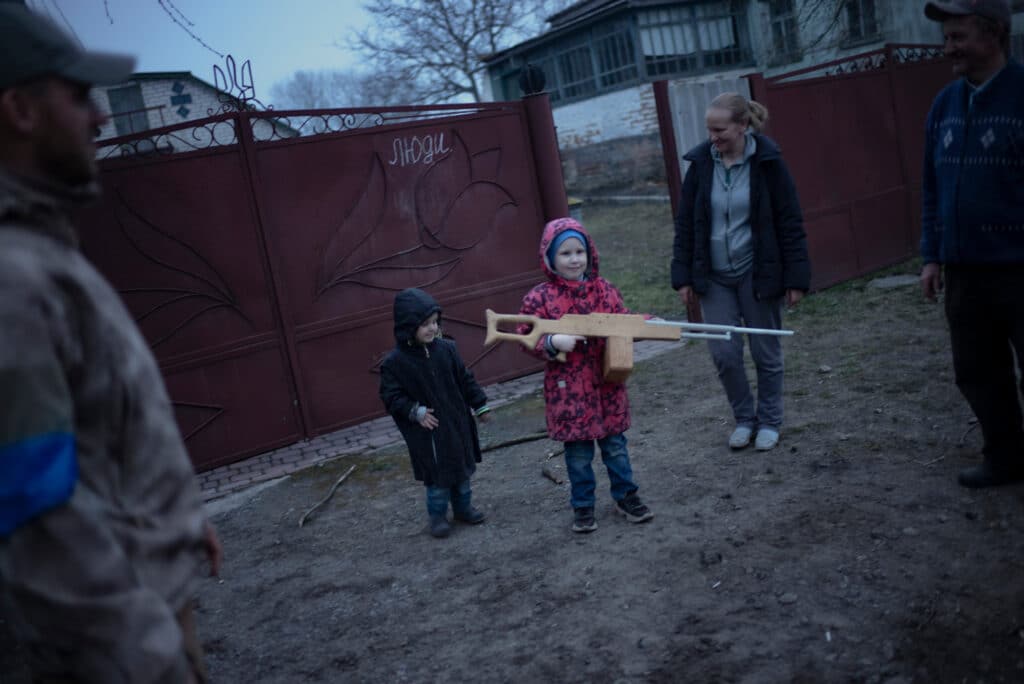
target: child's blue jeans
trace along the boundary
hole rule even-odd
[[[595,449],[593,440],[565,442],[565,461],[571,485],[571,506],[575,508],[595,506],[595,494],[596,482],[592,465]],[[597,440],[602,459],[607,469],[612,497],[615,501],[620,501],[629,493],[638,489],[633,479],[625,434],[618,433]]]
[[[472,492],[469,478],[450,488],[430,486],[426,486],[426,496],[428,515],[433,516],[442,516],[447,514],[448,505],[450,500],[454,513],[459,514],[465,513],[470,509]]]

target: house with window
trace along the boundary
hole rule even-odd
[[[92,99],[97,108],[108,116],[108,120],[101,128],[97,139],[101,156],[110,156],[103,148],[103,140],[141,133],[187,122],[206,119],[225,110],[248,106],[234,96],[195,76],[190,71],[178,72],[137,72],[126,82],[109,86],[95,86],[91,92]],[[208,126],[177,134],[161,135],[121,147],[116,154],[127,155],[158,151],[183,151],[234,140],[234,136]],[[298,132],[279,121],[260,118],[254,125],[254,134],[257,139],[266,139],[295,136]]]
[[[644,191],[645,187],[660,188],[664,172],[652,82],[666,79],[682,85],[693,110],[678,143],[683,149],[704,139],[703,112],[707,102],[720,92],[732,90],[749,94],[745,75],[758,72],[772,76],[877,49],[888,43],[941,43],[941,29],[923,16],[923,2],[905,0],[581,0],[549,18],[545,33],[485,58],[492,97],[499,100],[520,98],[519,73],[527,63],[542,69],[554,112],[566,183],[571,192],[585,194],[608,190]],[[1014,0],[1014,47],[1024,32],[1024,0]]]

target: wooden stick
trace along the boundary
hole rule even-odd
[[[547,438],[548,434],[545,430],[527,435],[488,445],[480,449],[482,453],[520,444]]]
[[[327,502],[333,495],[341,483],[355,470],[356,466],[352,465],[333,485],[325,497],[318,502],[311,508],[303,514],[297,525],[301,528],[308,516],[309,516],[316,510]]]
[[[555,474],[553,470],[549,466],[545,465],[542,468],[542,475],[558,485],[563,484],[564,480]]]

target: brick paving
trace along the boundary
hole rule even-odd
[[[204,500],[209,501],[239,491],[257,483],[281,477],[341,456],[367,452],[402,441],[401,436],[390,416],[384,416],[363,423],[283,447],[205,472],[197,475]],[[491,408],[496,408],[542,388],[543,372],[538,372],[509,381],[485,387]],[[677,342],[646,340],[634,344],[634,362],[643,361],[675,347]]]

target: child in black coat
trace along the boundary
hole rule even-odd
[[[482,523],[486,516],[472,505],[470,479],[482,457],[474,416],[483,423],[489,419],[486,395],[462,360],[453,342],[443,339],[440,332],[441,308],[431,296],[420,289],[410,288],[397,293],[394,304],[394,330],[397,347],[389,353],[381,367],[380,397],[406,441],[415,479],[425,484],[431,535],[444,538],[451,532],[446,513],[450,502],[455,520],[473,524]]]

